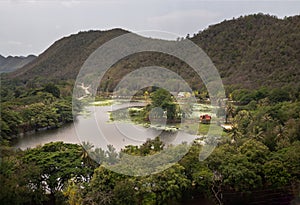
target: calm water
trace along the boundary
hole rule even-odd
[[[142,103],[133,103],[129,104],[122,104],[110,106],[98,106],[88,107],[89,114],[85,115],[79,116],[76,121],[55,130],[47,130],[25,135],[17,140],[14,147],[23,149],[36,147],[38,145],[42,145],[50,142],[61,141],[68,143],[80,143],[84,141],[92,143],[95,147],[99,147],[106,149],[107,145],[111,144],[118,150],[125,147],[127,145],[139,145],[143,143],[148,139],[152,139],[159,135],[164,136],[160,139],[166,144],[179,144],[183,142],[191,142],[197,137],[180,131],[178,132],[167,132],[161,131],[151,128],[147,128],[140,125],[136,125],[132,123],[124,122],[113,122],[109,121],[109,111],[115,110],[133,106],[138,106],[145,105]]]
[[[51,142],[59,141],[63,141],[69,143],[80,143],[78,137],[77,139],[75,128],[73,123],[70,123],[58,129],[52,130],[39,131],[39,132],[25,134],[24,136],[18,138],[14,145],[14,147],[22,149],[31,148],[35,147],[38,145],[42,145]],[[79,122],[74,122],[77,123]]]

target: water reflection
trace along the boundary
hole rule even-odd
[[[31,148],[51,142],[60,141],[68,143],[80,143],[84,141],[92,143],[96,147],[100,147],[105,150],[110,143],[118,150],[125,147],[127,145],[140,145],[148,139],[153,139],[160,134],[162,140],[166,145],[171,144],[180,144],[183,142],[192,142],[196,137],[193,135],[188,134],[181,131],[175,132],[166,132],[156,129],[143,127],[143,126],[125,122],[109,122],[109,112],[113,110],[125,108],[131,106],[140,106],[145,104],[143,103],[133,103],[129,104],[122,104],[111,106],[94,106],[86,108],[90,111],[90,116],[83,115],[78,117],[75,122],[64,126],[55,130],[47,130],[25,135],[17,140],[14,146],[21,149]]]

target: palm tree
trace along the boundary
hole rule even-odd
[[[252,128],[252,130],[251,134],[252,138],[258,141],[262,141],[264,139],[263,134],[264,133],[261,127],[260,127],[256,125],[255,124]]]
[[[278,148],[282,148],[288,146],[290,143],[290,141],[286,132],[287,132],[285,127],[283,125],[279,125],[275,127],[274,131],[276,135],[275,140]]]
[[[105,152],[104,150],[100,148],[96,148],[94,152],[93,151],[94,155],[93,155],[95,160],[98,164],[102,164],[105,160],[106,157]]]
[[[94,165],[95,163],[91,157],[90,155],[92,154],[92,150],[94,146],[95,145],[93,145],[89,142],[82,142],[82,150],[81,159],[83,160],[83,164],[86,166],[90,167]]]
[[[240,110],[236,116],[235,115],[234,121],[237,125],[237,126],[242,133],[242,134],[246,135],[248,132],[249,126],[251,126],[252,125],[254,121],[252,116],[250,112],[246,110],[241,110],[241,112]]]
[[[233,123],[232,126],[232,128],[229,135],[231,139],[231,143],[234,143],[237,148],[237,141],[242,137],[242,133],[239,131],[237,123]]]
[[[114,145],[109,145],[107,146],[108,150],[106,152],[107,158],[107,162],[111,165],[115,164],[115,162],[116,164],[118,160],[118,156],[119,156],[117,151],[116,150],[113,146]]]
[[[232,104],[231,103],[227,103],[226,109],[224,110],[226,110],[225,121],[226,125],[228,123],[228,119],[231,117],[232,119],[234,116],[234,114],[235,110]]]
[[[269,127],[269,123],[274,121],[272,117],[268,114],[265,114],[262,118],[263,122],[267,123],[267,131]]]

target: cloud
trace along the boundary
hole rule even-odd
[[[175,11],[159,16],[153,17],[149,20],[155,22],[171,23],[175,23],[179,21],[188,20],[192,18],[204,18],[206,19],[218,17],[218,14],[214,12],[203,10],[196,9],[196,10]]]
[[[219,17],[220,19],[220,15],[219,13],[206,10],[199,9],[195,9],[193,10],[173,11],[163,15],[148,18],[148,22],[150,25],[151,23],[154,28],[159,29],[171,29],[168,31],[182,33],[182,31],[186,31],[195,29],[199,29],[209,25],[210,23],[214,23]]]
[[[9,45],[13,45],[18,46],[24,44],[22,42],[16,41],[8,41],[7,44]]]
[[[62,0],[60,3],[65,7],[69,7],[69,8],[73,6],[75,6],[83,2],[76,0]]]

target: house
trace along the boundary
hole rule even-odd
[[[222,124],[221,126],[225,132],[228,132],[232,130],[233,128],[233,126],[229,124]]]
[[[203,115],[201,115],[200,118],[200,122],[204,124],[210,124],[211,120],[211,116],[207,114]]]
[[[189,92],[179,92],[177,96],[179,98],[189,98],[193,95]]]

